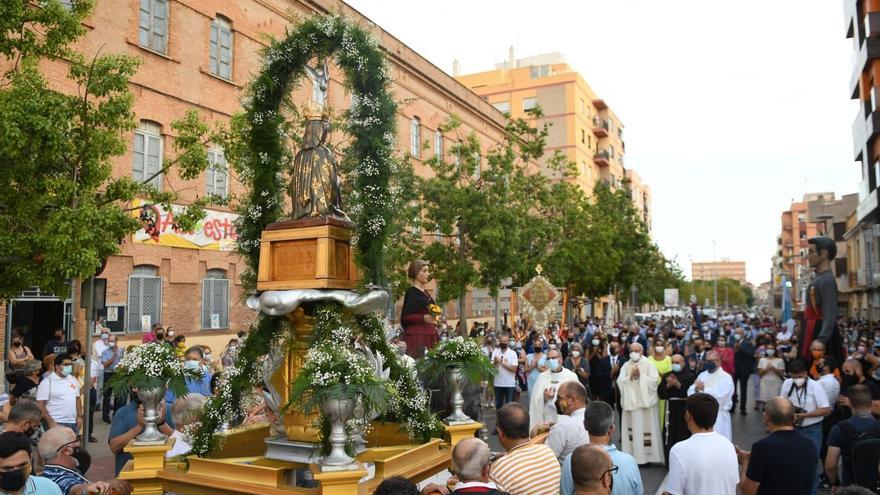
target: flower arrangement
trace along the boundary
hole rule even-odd
[[[418,363],[419,372],[427,379],[432,380],[441,378],[449,367],[461,368],[463,376],[467,378],[470,383],[478,383],[494,376],[495,369],[476,341],[459,336],[456,336],[445,341],[441,341],[429,350],[425,358],[421,359]]]
[[[442,314],[442,309],[436,304],[431,304],[428,306],[428,310],[432,316],[436,319],[438,317]]]
[[[200,371],[184,369],[182,362],[177,358],[174,349],[167,345],[159,343],[150,343],[138,346],[126,353],[120,361],[111,379],[105,386],[117,394],[127,395],[132,387],[143,389],[155,388],[164,386],[176,396],[181,397],[187,394],[186,378],[200,378]]]

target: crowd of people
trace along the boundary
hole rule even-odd
[[[461,447],[462,462],[470,468],[468,481],[453,477],[459,493],[560,494],[591,493],[642,494],[639,466],[664,463],[670,472],[665,491],[672,495],[715,493],[815,494],[820,487],[835,493],[879,493],[877,469],[880,456],[880,351],[880,333],[867,323],[843,317],[838,323],[844,357],[836,358],[819,339],[802,346],[800,325],[793,320],[783,323],[760,311],[740,312],[711,317],[658,317],[627,324],[588,320],[569,327],[556,322],[543,331],[506,327],[498,331],[476,322],[467,335],[480,341],[486,355],[497,369],[493,381],[484,383],[483,406],[496,409],[497,422],[493,431],[509,454],[521,441],[537,454],[521,472],[536,475],[505,482],[504,456],[481,465],[486,447],[476,439]],[[734,445],[732,414],[758,414],[769,435],[748,449]],[[571,474],[579,459],[600,468],[607,456],[616,468],[578,485]],[[504,423],[514,408],[518,419],[527,418],[527,435]],[[425,493],[450,493],[448,488],[431,485]],[[613,430],[620,429],[619,448],[611,442]],[[558,475],[546,460],[553,457],[559,468]],[[441,328],[439,340],[456,331]],[[545,483],[538,489],[528,481]],[[551,489],[549,479],[559,482]]]
[[[99,322],[90,360],[89,382],[87,387],[83,345],[77,340],[66,341],[63,330],[59,329],[42,350],[43,360],[34,359],[34,353],[25,343],[25,335],[15,331],[7,355],[6,381],[8,393],[0,396],[0,493],[52,495],[77,495],[94,493],[127,495],[132,492],[129,483],[117,478],[91,482],[87,477],[92,458],[81,446],[81,441],[98,442],[93,433],[95,413],[100,412],[102,421],[109,424],[108,447],[115,457],[115,476],[119,474],[130,457],[123,448],[145,429],[144,410],[135,388],[127,394],[116,394],[105,388],[126,352],[130,350],[119,345],[118,338]],[[154,343],[171,346],[185,368],[200,371],[200,378],[186,378],[187,394],[179,398],[169,391],[159,408],[159,430],[175,439],[174,447],[166,454],[170,458],[187,454],[192,446],[185,428],[195,421],[211,395],[217,393],[218,371],[232,365],[239,339],[231,339],[221,356],[214,356],[210,347],[202,345],[187,346],[185,335],[175,335],[173,329],[155,325],[142,337],[142,343]],[[243,423],[265,421],[265,404],[249,412]]]

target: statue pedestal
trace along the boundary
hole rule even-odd
[[[320,482],[321,486],[320,491],[321,495],[367,495],[366,486],[359,483],[361,479],[367,476],[368,472],[361,463],[358,463],[358,469],[339,471],[322,471],[320,466],[314,464],[310,466],[314,479]]]
[[[163,444],[143,446],[134,444],[134,439],[123,450],[133,456],[133,460],[127,462],[120,472],[118,478],[129,481],[132,487],[132,495],[164,495],[163,482],[157,475],[165,466],[165,453],[171,449],[176,439],[169,437]]]
[[[473,437],[477,431],[483,427],[483,423],[475,422],[456,424],[444,424],[444,439],[453,447],[462,440]]]
[[[353,226],[350,222],[332,217],[316,217],[279,222],[269,225],[261,235],[260,261],[258,270],[257,287],[258,291],[300,289],[353,289],[357,287],[357,272],[350,243]]]

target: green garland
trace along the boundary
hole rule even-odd
[[[389,91],[391,78],[376,38],[350,20],[336,15],[308,17],[290,31],[284,40],[273,42],[264,54],[264,68],[249,87],[244,113],[233,117],[229,154],[238,177],[249,192],[237,207],[238,251],[248,264],[242,279],[247,289],[255,289],[261,236],[267,226],[283,218],[283,176],[292,159],[289,149],[288,125],[280,109],[304,74],[304,66],[313,59],[326,60],[333,58],[342,71],[353,95],[353,103],[346,115],[344,130],[351,138],[342,167],[353,190],[344,207],[356,226],[354,238],[357,260],[367,284],[384,287],[383,255],[393,221],[395,199],[388,185],[394,164],[392,156],[396,137],[396,104]],[[285,334],[286,319],[260,314],[240,349],[234,366],[224,372],[219,394],[211,398],[193,436],[193,453],[202,458],[217,450],[220,437],[214,434],[222,424],[239,411],[242,398],[262,382],[260,361]],[[419,384],[405,378],[384,337],[384,330],[378,318],[355,316],[364,337],[391,363],[391,374],[400,400],[392,400],[392,414],[405,422],[406,429],[416,438],[427,439],[440,425],[428,409],[416,410],[417,396],[424,391]]]

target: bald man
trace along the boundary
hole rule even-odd
[[[551,448],[561,463],[565,458],[578,447],[590,443],[584,424],[584,416],[587,400],[587,390],[580,382],[573,381],[560,384],[557,394],[556,405],[558,415],[557,422],[549,427],[549,433],[544,443]]]
[[[698,393],[706,393],[713,396],[719,404],[719,409],[713,431],[725,437],[732,442],[732,429],[729,411],[732,407],[732,399],[734,392],[734,385],[732,377],[721,368],[721,355],[714,350],[707,353],[704,365],[704,371],[699,374],[696,381],[688,389],[688,396]]]
[[[613,483],[612,462],[610,456],[602,446],[586,445],[578,448],[572,453],[572,472],[575,489],[575,495],[607,495],[611,493]]]
[[[634,342],[630,347],[629,360],[622,365],[616,382],[620,393],[620,405],[623,412],[621,419],[621,449],[635,458],[638,464],[655,463],[663,463],[661,427],[659,421],[657,388],[659,381],[658,369],[643,355],[643,346]]]

